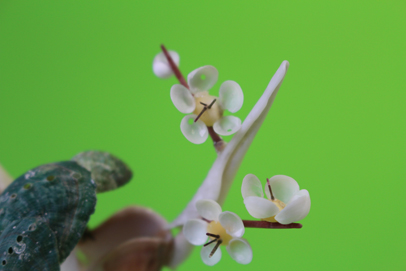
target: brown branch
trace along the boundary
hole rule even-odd
[[[286,225],[275,222],[260,221],[244,220],[243,221],[244,227],[249,228],[261,228],[280,229],[287,229],[298,228],[302,228],[302,224],[298,223],[294,223],[288,224]]]
[[[164,45],[161,45],[161,48],[166,57],[171,68],[177,78],[180,83],[181,84],[188,89],[189,89],[189,87],[187,83],[180,70],[174,62]]]
[[[213,127],[208,127],[207,125],[207,127],[209,134],[213,141],[213,144],[217,152],[219,152],[223,150],[225,148],[226,144],[220,136],[214,131]]]

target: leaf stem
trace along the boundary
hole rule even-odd
[[[298,228],[302,228],[302,224],[298,223],[294,223],[288,224],[286,225],[275,222],[261,221],[243,220],[244,227],[249,228],[260,228],[279,229],[287,229]]]

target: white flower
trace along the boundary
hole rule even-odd
[[[252,259],[252,249],[246,240],[241,238],[245,231],[243,223],[239,216],[234,213],[226,211],[222,212],[221,206],[215,201],[207,199],[196,201],[196,207],[199,214],[204,219],[192,219],[187,221],[183,228],[183,234],[188,241],[194,245],[204,245],[201,251],[201,257],[204,263],[210,266],[215,265],[221,258],[221,250],[218,249],[219,245],[227,245],[226,249],[232,258],[239,263],[244,264],[250,263]]]
[[[278,222],[282,224],[289,224],[293,222],[298,221],[306,217],[309,212],[311,203],[308,191],[304,189],[299,190],[299,185],[293,178],[283,175],[277,175],[267,180],[267,184],[265,186],[265,193],[268,199],[264,198],[261,182],[254,174],[247,174],[243,180],[241,191],[247,211],[254,217],[265,221],[274,222]]]
[[[156,76],[160,78],[168,78],[173,75],[173,71],[170,66],[167,59],[162,51],[160,53],[156,55],[153,61],[153,71]],[[180,58],[178,53],[174,51],[168,51],[169,54],[173,60],[177,67],[178,65],[179,67]]]
[[[208,127],[212,127],[217,134],[226,136],[237,132],[241,127],[241,121],[238,117],[232,116],[223,116],[224,109],[235,114],[242,106],[244,97],[242,90],[238,83],[230,80],[223,82],[219,91],[219,97],[209,95],[208,90],[212,88],[217,81],[218,77],[218,72],[216,68],[212,66],[203,66],[193,71],[188,75],[187,79],[190,90],[180,84],[175,84],[171,89],[170,93],[172,101],[177,109],[183,113],[194,113],[184,117],[181,122],[181,130],[185,137],[193,143],[198,144],[204,143],[208,136]]]
[[[192,199],[183,211],[170,225],[172,228],[184,225],[187,220],[199,217],[196,207],[196,202],[201,199],[205,199],[210,198],[221,204],[223,203],[246,152],[266,117],[272,105],[287,72],[289,65],[289,61],[283,61],[277,71],[273,76],[263,94],[257,102],[244,121],[241,128],[233,137],[222,152],[218,155],[208,174]],[[169,266],[171,268],[175,268],[187,258],[194,247],[189,243],[182,232],[176,236],[174,243],[174,251]]]

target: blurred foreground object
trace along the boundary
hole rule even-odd
[[[90,215],[94,212],[96,203],[96,186],[105,183],[105,178],[99,174],[98,167],[92,167],[89,171],[74,161],[67,161],[56,163],[48,164],[37,167],[29,171],[18,178],[7,187],[0,196],[0,251],[2,252],[0,270],[59,270],[59,266],[68,256],[82,236],[86,228]],[[102,152],[92,153],[92,155],[84,155],[90,164],[104,165],[114,171],[121,171],[121,168],[115,168],[111,161],[113,156]],[[130,179],[119,179],[120,184],[126,183]],[[119,161],[120,167],[122,162],[114,158],[115,162]],[[128,173],[127,178],[132,176]]]

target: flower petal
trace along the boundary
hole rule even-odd
[[[242,106],[244,98],[242,90],[238,83],[234,81],[229,80],[224,82],[223,82],[220,88],[219,93],[219,101],[223,109],[227,109],[229,111],[233,113],[237,112]]]
[[[253,196],[252,196],[244,198],[244,203],[247,209],[251,216],[261,219],[262,218],[266,218],[271,217],[275,215],[279,212],[279,208],[272,202],[264,198]]]
[[[238,117],[232,116],[224,116],[214,123],[213,128],[215,132],[221,135],[225,136],[233,134],[238,131],[241,127],[241,121]]]
[[[292,178],[288,176],[284,175],[275,175],[269,179],[269,181],[273,194],[275,198],[281,200],[285,205],[288,201],[289,202],[293,195],[297,193],[299,190],[299,186],[297,182]],[[268,187],[266,183],[265,186],[265,192],[268,199],[271,199],[270,192]]]
[[[194,122],[197,116],[193,114],[192,115],[188,115],[183,118],[181,122],[181,130],[184,136],[191,142],[195,144],[201,144],[205,142],[208,137],[208,131],[206,126],[200,119],[196,122]]]
[[[202,260],[206,265],[211,266],[215,265],[216,264],[220,261],[222,255],[221,250],[220,248],[217,249],[214,254],[210,257],[209,256],[216,244],[216,242],[213,242],[213,243],[209,245],[202,248],[201,252],[201,256]]]
[[[262,185],[259,179],[253,174],[249,174],[244,177],[241,189],[241,192],[244,199],[247,197],[252,196],[260,197],[262,198],[264,196],[262,188]]]
[[[171,89],[170,93],[171,99],[175,106],[180,112],[185,113],[190,113],[194,111],[195,107],[195,100],[190,92],[187,88],[182,85],[178,84],[175,84]]]
[[[186,222],[183,228],[183,234],[184,236],[191,244],[196,245],[203,245],[206,241],[208,237],[206,236],[208,223],[200,219],[191,219]]]
[[[188,74],[188,82],[190,89],[192,93],[196,93],[202,91],[207,91],[212,88],[217,81],[218,77],[218,72],[216,68],[212,66],[208,65],[199,68],[195,70]]]
[[[306,217],[310,210],[310,205],[311,205],[309,193],[306,189],[304,189],[297,192],[288,203],[286,207],[280,212],[275,216],[275,220],[282,224],[289,224],[302,219]]]
[[[242,221],[240,217],[234,213],[233,212],[225,211],[219,215],[219,221],[220,223],[224,228],[228,234],[234,237],[242,237],[245,231],[245,228]]]
[[[249,264],[252,260],[253,256],[252,249],[248,242],[244,239],[238,238],[233,238],[229,243],[226,248],[230,256],[237,262],[241,264]]]
[[[173,72],[169,65],[169,64],[163,52],[160,52],[160,53],[156,55],[153,61],[153,71],[156,76],[160,78],[168,78],[173,75]],[[180,58],[178,53],[174,51],[169,51],[169,54],[177,66],[179,66]]]
[[[207,199],[203,199],[196,202],[196,207],[199,214],[201,216],[206,219],[211,220],[218,220],[219,216],[222,211],[221,207],[218,203],[213,200]]]

